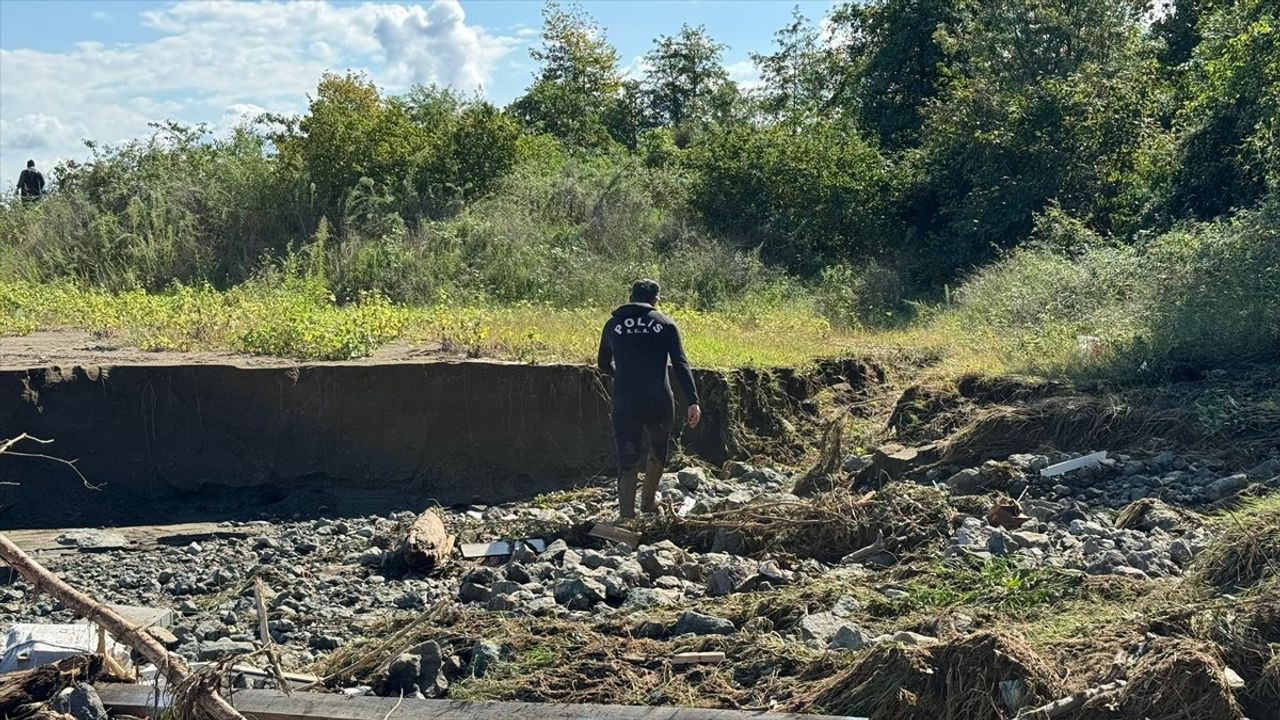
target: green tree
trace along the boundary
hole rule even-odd
[[[564,9],[555,2],[548,2],[543,12],[544,21],[540,46],[530,49],[530,56],[541,65],[533,84],[510,108],[514,115],[536,131],[550,133],[569,146],[583,148],[600,148],[608,145],[610,137],[602,117],[604,111],[615,99],[622,87],[616,51],[606,38],[603,30],[579,7]]]
[[[1187,101],[1178,112],[1174,129],[1173,153],[1164,166],[1169,177],[1161,204],[1163,214],[1169,218],[1191,217],[1207,219],[1223,215],[1235,208],[1254,206],[1268,191],[1280,189],[1280,7],[1267,0],[1240,0],[1222,5],[1203,17],[1196,29],[1202,38],[1192,53],[1186,84]]]
[[[1141,7],[1123,0],[997,0],[983,5],[942,41],[964,58],[937,101],[926,108],[921,147],[908,156],[906,165],[914,181],[902,204],[905,221],[930,251],[919,254],[933,266],[926,272],[932,282],[989,259],[997,249],[1014,245],[1029,237],[1034,216],[1053,202],[1100,233],[1129,230],[1140,211],[1132,192],[1140,147],[1160,130],[1154,119],[1161,94],[1155,56],[1157,48],[1143,28]]]
[[[643,89],[637,80],[627,80],[622,83],[621,89],[613,99],[606,104],[601,119],[609,135],[617,142],[634,152],[638,147],[641,134],[655,125],[649,116]]]
[[[757,128],[748,126],[716,130],[691,150],[695,177],[692,203],[712,232],[721,233],[740,247],[759,248],[762,258],[802,274],[814,274],[829,263],[876,254],[884,250],[890,233],[884,217],[891,192],[891,169],[874,147],[841,123],[815,123],[798,132],[784,126]]]
[[[305,115],[288,123],[272,137],[284,162],[297,168],[314,187],[318,207],[325,213],[332,212],[363,177],[380,187],[398,184],[411,175],[415,160],[428,146],[429,134],[411,119],[409,109],[404,103],[384,101],[373,83],[360,74],[337,75],[325,73]]]
[[[825,108],[830,98],[832,77],[829,54],[821,44],[817,28],[795,7],[790,24],[774,33],[775,51],[769,54],[752,53],[751,57],[759,69],[764,83],[762,109],[775,117],[797,120],[812,116]]]
[[[433,144],[417,176],[417,188],[420,196],[426,203],[426,212],[434,218],[455,214],[467,204],[491,192],[515,167],[520,130],[517,123],[487,102],[477,101],[460,108]]]
[[[651,116],[658,125],[675,128],[690,122],[707,119],[711,115],[714,98],[721,89],[730,83],[722,62],[723,44],[714,41],[703,26],[691,27],[685,24],[675,36],[660,36],[646,57],[645,86]]]
[[[827,72],[834,87],[828,103],[855,118],[863,129],[875,136],[886,149],[898,150],[917,145],[926,108],[945,87],[958,48],[945,42],[945,35],[966,17],[970,0],[873,0],[869,2],[849,2],[836,8],[828,18],[835,46],[827,65]]]

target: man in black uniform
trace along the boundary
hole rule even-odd
[[[17,186],[20,197],[25,201],[33,201],[39,199],[42,195],[45,182],[42,174],[36,169],[34,160],[29,160],[26,168],[20,174]]]
[[[687,419],[690,428],[699,424],[701,412],[693,376],[674,321],[656,310],[660,288],[656,280],[637,280],[631,289],[630,302],[616,309],[604,327],[598,354],[598,367],[606,374],[613,375],[612,418],[618,457],[620,515],[623,519],[634,518],[637,483],[637,469],[640,459],[642,435],[647,431],[649,443],[641,505],[642,512],[654,512],[657,486],[668,459],[668,445],[674,417],[674,400],[668,377],[668,357],[689,404]]]

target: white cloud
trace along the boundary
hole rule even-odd
[[[730,79],[734,81],[743,92],[759,88],[763,83],[759,69],[752,60],[741,60],[726,65],[725,69]]]
[[[5,148],[16,150],[42,150],[57,146],[76,143],[85,130],[82,126],[76,126],[63,122],[60,118],[42,113],[33,113],[12,119],[0,118],[0,144]]]
[[[438,83],[469,92],[484,86],[501,59],[519,44],[516,38],[496,35],[468,22],[458,0],[435,0],[430,5],[370,4],[335,6],[326,1],[308,0],[287,3],[212,0],[181,3],[141,14],[142,23],[160,36],[140,44],[79,43],[67,52],[56,53],[17,48],[0,50],[0,174],[19,156],[30,153],[43,163],[54,157],[84,156],[78,138],[88,136],[103,142],[115,142],[148,133],[147,123],[170,119],[228,127],[243,117],[245,111],[299,112],[323,71],[362,70],[380,85],[396,92],[413,83]]]

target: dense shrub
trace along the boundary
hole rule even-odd
[[[1042,245],[1018,249],[971,277],[956,295],[957,305],[940,320],[957,336],[1002,351],[1028,367],[1054,371],[1068,367],[1130,375],[1159,377],[1171,367],[1187,364],[1204,367],[1280,358],[1280,209],[1274,201],[1262,208],[1210,223],[1188,223],[1133,245],[1101,244],[1073,253]],[[1098,337],[1103,356],[1078,353],[1077,336]]]

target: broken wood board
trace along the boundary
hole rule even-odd
[[[672,665],[707,664],[717,664],[725,661],[725,653],[721,652],[686,652],[675,654],[671,656]]]
[[[1060,475],[1078,469],[1098,464],[1107,458],[1107,451],[1100,451],[1052,465],[1042,469],[1040,473],[1042,477],[1051,477]]]
[[[661,707],[511,702],[469,702],[445,699],[437,700],[310,693],[296,693],[289,698],[274,690],[238,690],[229,699],[241,713],[256,720],[508,720],[513,717],[528,720],[867,720],[835,716],[747,711]],[[143,717],[155,717],[158,711],[169,706],[169,697],[157,699],[150,686],[100,683],[95,687],[104,705],[115,712]]]
[[[471,559],[485,557],[511,555],[515,547],[522,543],[527,545],[539,553],[544,552],[546,547],[545,541],[540,539],[529,539],[514,542],[498,541],[487,543],[465,543],[461,545],[461,551],[464,558]]]
[[[639,545],[640,539],[640,535],[631,531],[606,523],[596,523],[588,533],[589,536],[605,540],[622,544],[634,549]]]
[[[146,551],[161,545],[185,545],[200,538],[227,536],[250,536],[262,533],[266,525],[244,524],[231,530],[219,523],[211,522],[117,527],[109,530],[124,536],[129,543],[126,551]],[[8,538],[26,552],[37,555],[69,555],[83,551],[79,548],[57,542],[56,538],[70,531],[85,528],[59,528],[55,529],[26,529],[5,531]]]

